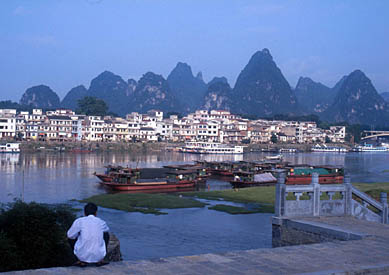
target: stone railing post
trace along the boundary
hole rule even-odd
[[[275,216],[277,217],[281,217],[284,215],[285,211],[284,212],[285,200],[285,173],[282,172],[278,174],[276,188],[275,208]]]
[[[388,208],[387,197],[387,193],[383,192],[380,195],[380,202],[381,202],[383,207],[382,212],[382,223],[384,224],[388,224]]]
[[[313,185],[313,216],[319,216],[320,214],[320,196],[321,196],[319,180],[319,174],[317,173],[312,173],[312,178],[311,185]]]
[[[352,192],[351,179],[349,175],[347,174],[345,175],[344,176],[344,180],[343,184],[345,185],[345,214],[350,216],[353,214],[352,211]]]

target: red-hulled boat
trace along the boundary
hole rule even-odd
[[[124,169],[120,171],[109,173],[113,180],[109,181],[105,181],[99,182],[103,185],[117,191],[136,191],[149,190],[162,191],[160,192],[192,188],[194,188],[198,180],[196,176],[196,170],[188,170],[170,171],[169,169],[161,168],[145,168],[143,169],[132,170]],[[148,178],[141,178],[142,174],[144,176],[148,176]]]
[[[107,165],[109,166],[105,166],[106,170],[104,174],[97,174],[95,171],[94,175],[102,181],[105,182],[111,182],[113,181],[115,176],[119,173],[125,173],[126,175],[128,174],[131,176],[135,176],[138,172],[139,174],[139,169],[137,169],[125,168],[121,166],[117,166]]]
[[[307,185],[311,184],[312,180],[312,173],[319,173],[319,184],[339,184],[343,183],[344,177],[344,170],[342,167],[330,166],[300,166],[298,167],[293,167],[289,169],[286,179],[285,184],[292,185]]]
[[[235,173],[234,174],[234,181],[230,181],[230,185],[231,184],[233,188],[242,188],[258,186],[271,186],[276,184],[277,180],[270,172],[258,173],[240,171]]]
[[[99,174],[94,173],[94,175],[98,178],[103,182],[110,182],[114,179],[113,178],[111,175]]]
[[[171,190],[177,190],[189,188],[193,188],[195,185],[195,181],[169,182],[164,179],[160,181],[156,180],[151,181],[151,180],[141,182],[137,181],[129,184],[125,183],[109,182],[101,182],[101,184],[114,190],[119,191],[130,191],[153,190],[158,190],[162,192],[166,190],[166,191]]]

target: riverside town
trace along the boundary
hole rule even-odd
[[[144,114],[134,112],[127,114],[125,118],[108,116],[90,116],[80,115],[71,110],[62,109],[44,112],[40,109],[33,109],[31,113],[26,111],[18,112],[14,109],[0,109],[0,138],[7,140],[48,141],[57,141],[61,142],[70,141],[117,142],[123,142],[138,141],[147,142],[170,141],[175,142],[200,141],[226,143],[271,143],[274,138],[280,143],[324,143],[328,141],[334,143],[344,143],[346,134],[345,126],[332,126],[328,129],[319,129],[315,122],[256,120],[249,120],[222,110],[199,110],[180,118],[174,114],[165,119],[163,111],[152,110]]]

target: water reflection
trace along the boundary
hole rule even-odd
[[[2,190],[0,197],[1,202],[7,202],[20,197],[24,189],[24,196],[27,201],[34,200],[44,202],[64,202],[71,199],[81,199],[89,196],[106,192],[97,182],[92,172],[103,172],[105,165],[113,164],[131,167],[161,167],[165,165],[183,163],[192,163],[197,160],[217,161],[234,160],[246,160],[253,161],[262,159],[269,154],[261,153],[251,153],[243,155],[205,155],[185,154],[173,152],[159,152],[150,154],[138,153],[114,153],[90,154],[56,153],[14,154],[0,154],[0,186]],[[298,153],[296,154],[284,154],[284,159],[293,164],[334,165],[345,166],[346,172],[351,174],[352,181],[367,182],[389,182],[389,174],[382,171],[389,169],[389,153],[349,153],[345,154],[333,153]],[[212,189],[219,189],[228,188],[229,184],[224,181],[210,179],[209,183]],[[23,178],[25,183],[23,189]]]

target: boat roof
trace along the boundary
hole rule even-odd
[[[176,171],[169,171],[165,173],[168,174],[172,174],[176,175],[185,174],[195,174],[198,172],[195,170],[180,170]]]

